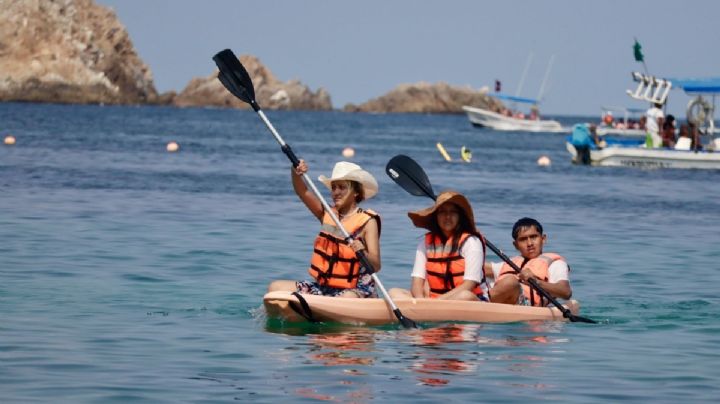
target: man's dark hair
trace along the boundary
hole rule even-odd
[[[512,231],[512,237],[515,241],[520,230],[524,228],[532,227],[533,226],[537,229],[540,234],[543,234],[543,228],[541,224],[536,220],[532,218],[524,217],[516,222],[513,226]]]

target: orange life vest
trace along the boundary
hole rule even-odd
[[[534,259],[528,260],[521,256],[517,256],[511,259],[520,269],[529,268],[538,279],[546,282],[550,279],[548,270],[551,264],[557,260],[566,261],[563,257],[554,253],[544,253]],[[525,284],[521,284],[524,294],[532,306],[538,306],[542,307],[547,306],[550,302],[545,299],[530,286]],[[517,276],[516,271],[505,262],[498,277],[498,280],[507,275]]]
[[[448,292],[463,283],[465,271],[465,259],[460,254],[460,250],[469,237],[474,236],[469,233],[462,233],[457,241],[452,237],[443,244],[440,237],[430,232],[425,235],[426,260],[426,278],[430,291],[430,297],[433,298]],[[485,296],[485,291],[480,284],[471,292],[479,296]],[[480,237],[484,252],[485,246],[484,240]],[[481,283],[485,284],[485,278],[483,272],[483,278]]]
[[[314,250],[311,260],[311,265],[308,271],[315,279],[319,285],[342,289],[351,289],[356,287],[359,277],[359,271],[361,266],[354,250],[348,246],[340,230],[327,212],[324,212],[321,229],[314,243]],[[380,229],[380,216],[371,210],[361,210],[342,222],[344,227],[354,240],[369,221],[375,218],[378,224],[378,233]]]

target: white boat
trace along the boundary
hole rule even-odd
[[[518,118],[479,108],[468,106],[461,107],[466,113],[470,122],[475,126],[486,127],[496,130],[505,131],[549,132],[557,133],[564,132],[568,132],[569,128],[564,128],[558,121],[552,120],[530,119]]]
[[[649,168],[719,169],[720,169],[720,138],[713,138],[716,133],[714,122],[715,98],[720,92],[720,78],[700,79],[660,79],[635,72],[632,77],[639,83],[635,91],[626,91],[632,98],[654,103],[664,103],[671,87],[681,88],[686,94],[698,96],[689,102],[687,109],[687,120],[696,126],[700,134],[704,134],[708,139],[699,150],[691,150],[691,141],[689,137],[680,137],[673,148],[647,148],[642,140],[624,140],[605,138],[606,145],[601,149],[592,146],[590,152],[590,164],[601,166],[619,166]],[[573,161],[577,161],[577,151],[567,138],[566,147],[573,157]],[[711,96],[712,102],[705,100],[702,96]]]
[[[718,146],[717,151],[705,150],[696,151],[664,148],[643,148],[644,141],[623,141],[606,138],[607,146],[602,149],[590,149],[590,165],[603,166],[616,166],[646,168],[672,168],[695,169],[720,169],[720,142],[715,141],[712,146]],[[576,159],[577,153],[574,147],[568,140],[566,146],[569,153]],[[677,142],[682,147],[683,142]]]
[[[519,86],[516,95],[512,95],[500,93],[499,82],[496,86],[496,93],[491,94],[492,97],[511,102],[512,108],[504,111],[492,111],[487,109],[470,106],[462,106],[469,120],[474,126],[491,128],[495,130],[504,131],[547,132],[569,132],[569,128],[563,128],[559,122],[554,120],[544,120],[539,118],[539,113],[538,106],[542,98],[544,89],[551,70],[554,59],[554,55],[550,58],[543,82],[540,87],[538,98],[534,99],[519,96],[523,86],[526,74],[532,60],[532,52],[528,58],[525,68],[521,77]],[[519,112],[513,112],[515,103],[527,104],[531,105],[529,114],[526,115]]]

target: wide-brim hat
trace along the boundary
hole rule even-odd
[[[333,181],[347,180],[356,181],[362,185],[364,193],[364,199],[369,199],[378,193],[378,184],[375,178],[368,172],[362,169],[359,165],[350,162],[342,161],[335,164],[331,176],[320,175],[317,179],[330,189]]]
[[[408,216],[416,227],[424,228],[432,231],[436,226],[433,226],[434,214],[440,206],[448,202],[453,203],[461,209],[470,223],[472,230],[476,231],[474,216],[472,208],[466,197],[459,193],[454,191],[446,191],[439,194],[433,206],[417,211],[408,212]]]

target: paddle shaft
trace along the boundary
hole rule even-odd
[[[404,317],[389,295],[376,273],[365,252],[361,250],[355,252],[362,265],[371,273],[372,278],[381,292],[386,301],[390,306],[396,317],[408,328],[407,322],[411,322],[413,327],[417,327],[411,320]],[[299,164],[299,160],[291,148],[282,138],[257,103],[251,103],[252,106],[280,145],[283,152],[289,159],[296,168]],[[303,173],[302,178],[304,182],[312,191],[319,200],[324,208],[325,212],[327,212],[340,230],[343,236],[348,243],[354,240],[347,231],[310,178],[307,173]]]

